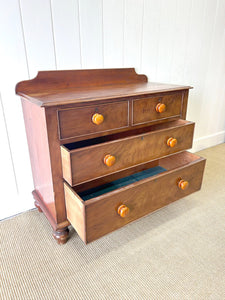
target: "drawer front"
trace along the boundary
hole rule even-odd
[[[106,194],[82,203],[83,208],[82,215],[82,221],[84,225],[80,231],[82,232],[81,238],[86,242],[90,242],[133,221],[178,199],[188,195],[200,189],[201,187],[203,172],[204,171],[205,159],[199,158],[189,163],[185,162],[185,158],[182,166],[146,179],[131,184],[127,186]],[[79,221],[77,225],[77,216],[74,217],[75,212],[73,208],[73,204],[83,200],[79,200],[72,188],[65,184],[65,189],[68,219],[75,228],[81,226]],[[187,188],[183,190],[178,186],[181,179],[186,180],[189,184]],[[124,218],[123,212],[126,212],[126,208],[128,208],[128,212]],[[121,205],[124,210],[121,214]]]
[[[77,108],[60,110],[58,111],[59,129],[60,139],[64,139],[76,137],[81,136],[87,136],[92,134],[97,133],[123,128],[129,126],[128,107],[128,101],[123,101],[125,102],[121,102],[106,104]]]
[[[194,128],[194,123],[188,122],[184,125],[179,127],[166,129],[137,136],[123,139],[75,150],[68,152],[62,146],[62,152],[63,174],[64,178],[69,184],[73,186],[77,184],[110,174],[152,160],[184,150],[192,147],[193,134]],[[177,144],[173,147],[168,146],[167,142],[170,137],[177,139]],[[106,159],[109,155],[115,159],[114,164],[109,167],[106,163]]]
[[[154,122],[155,121],[177,117],[177,118],[181,117],[182,101],[183,93],[176,93],[169,95],[159,96],[142,99],[137,99],[132,101],[132,125],[136,125]]]

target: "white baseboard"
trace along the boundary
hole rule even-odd
[[[225,131],[221,131],[217,133],[212,135],[205,136],[200,138],[194,139],[193,144],[193,148],[189,151],[192,152],[197,152],[204,149],[220,144],[225,142]]]

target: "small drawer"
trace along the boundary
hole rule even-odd
[[[142,129],[138,129],[124,133],[117,134],[112,136],[108,136],[61,146],[61,151],[63,171],[63,178],[72,186],[114,173],[152,160],[191,148],[192,144],[194,127],[194,123],[183,120],[175,121],[156,125]]]
[[[139,125],[153,122],[166,119],[173,118],[181,118],[182,103],[183,93],[179,92],[180,93],[175,93],[168,95],[162,95],[140,99],[136,99],[132,101],[132,125]]]
[[[102,185],[82,192],[78,192],[66,183],[64,183],[67,217],[70,222],[84,242],[88,243],[133,221],[176,200],[192,193],[200,189],[202,180],[205,163],[205,159],[199,157],[193,154],[187,152],[183,152],[159,160],[156,167],[136,173],[124,178],[121,178],[108,184]]]
[[[120,102],[83,107],[59,110],[58,113],[59,131],[60,139],[64,139],[82,136],[89,136],[89,135],[123,128],[128,127],[129,123],[128,110],[128,101],[123,101],[125,102]]]

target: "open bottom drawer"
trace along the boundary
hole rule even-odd
[[[202,179],[205,163],[205,159],[188,152],[183,152],[155,161],[154,167],[147,169],[148,165],[146,163],[146,170],[139,172],[135,172],[125,178],[120,178],[113,182],[90,189],[77,192],[65,182],[64,184],[67,213],[67,217],[83,241],[86,243],[90,242],[131,222],[178,199],[197,191],[201,188]]]

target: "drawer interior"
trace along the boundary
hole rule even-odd
[[[145,170],[136,168],[128,175],[112,180],[106,184],[102,181],[94,184],[90,189],[90,184],[86,183],[79,187],[72,187],[64,183],[67,217],[82,239],[86,244],[129,223],[170,203],[199,190],[201,186],[205,160],[199,156],[186,152],[182,152],[158,160],[145,165]],[[122,217],[119,210],[122,206],[128,209],[128,213],[126,217]],[[188,188],[180,188],[179,182],[186,180]]]
[[[71,151],[78,149],[96,145],[98,145],[103,143],[125,138],[143,134],[155,131],[175,128],[189,124],[193,123],[185,120],[180,119],[174,121],[158,124],[153,125],[142,128],[135,129],[126,131],[127,132],[122,132],[115,134],[100,137],[86,140],[84,140],[72,143],[64,144],[64,147]]]
[[[93,185],[96,184],[96,186],[89,188],[92,184],[90,183],[81,185],[74,188],[74,189],[84,202],[94,198],[101,196],[132,184],[151,177],[159,175],[161,173],[165,173],[181,167],[185,167],[193,162],[198,161],[200,157],[196,155],[186,151],[181,153],[180,153],[151,162],[151,164],[146,164],[142,166],[142,170],[140,172],[139,167],[131,169],[131,175],[123,177],[123,173],[117,174],[117,178],[115,180],[105,183],[101,180],[96,183],[93,182]]]
[[[166,171],[166,169],[160,166],[157,166],[152,168],[132,174],[132,175],[121,178],[105,184],[79,193],[79,196],[85,201],[99,196],[104,194],[131,184],[135,182],[137,182],[143,179],[148,178],[150,177]]]

